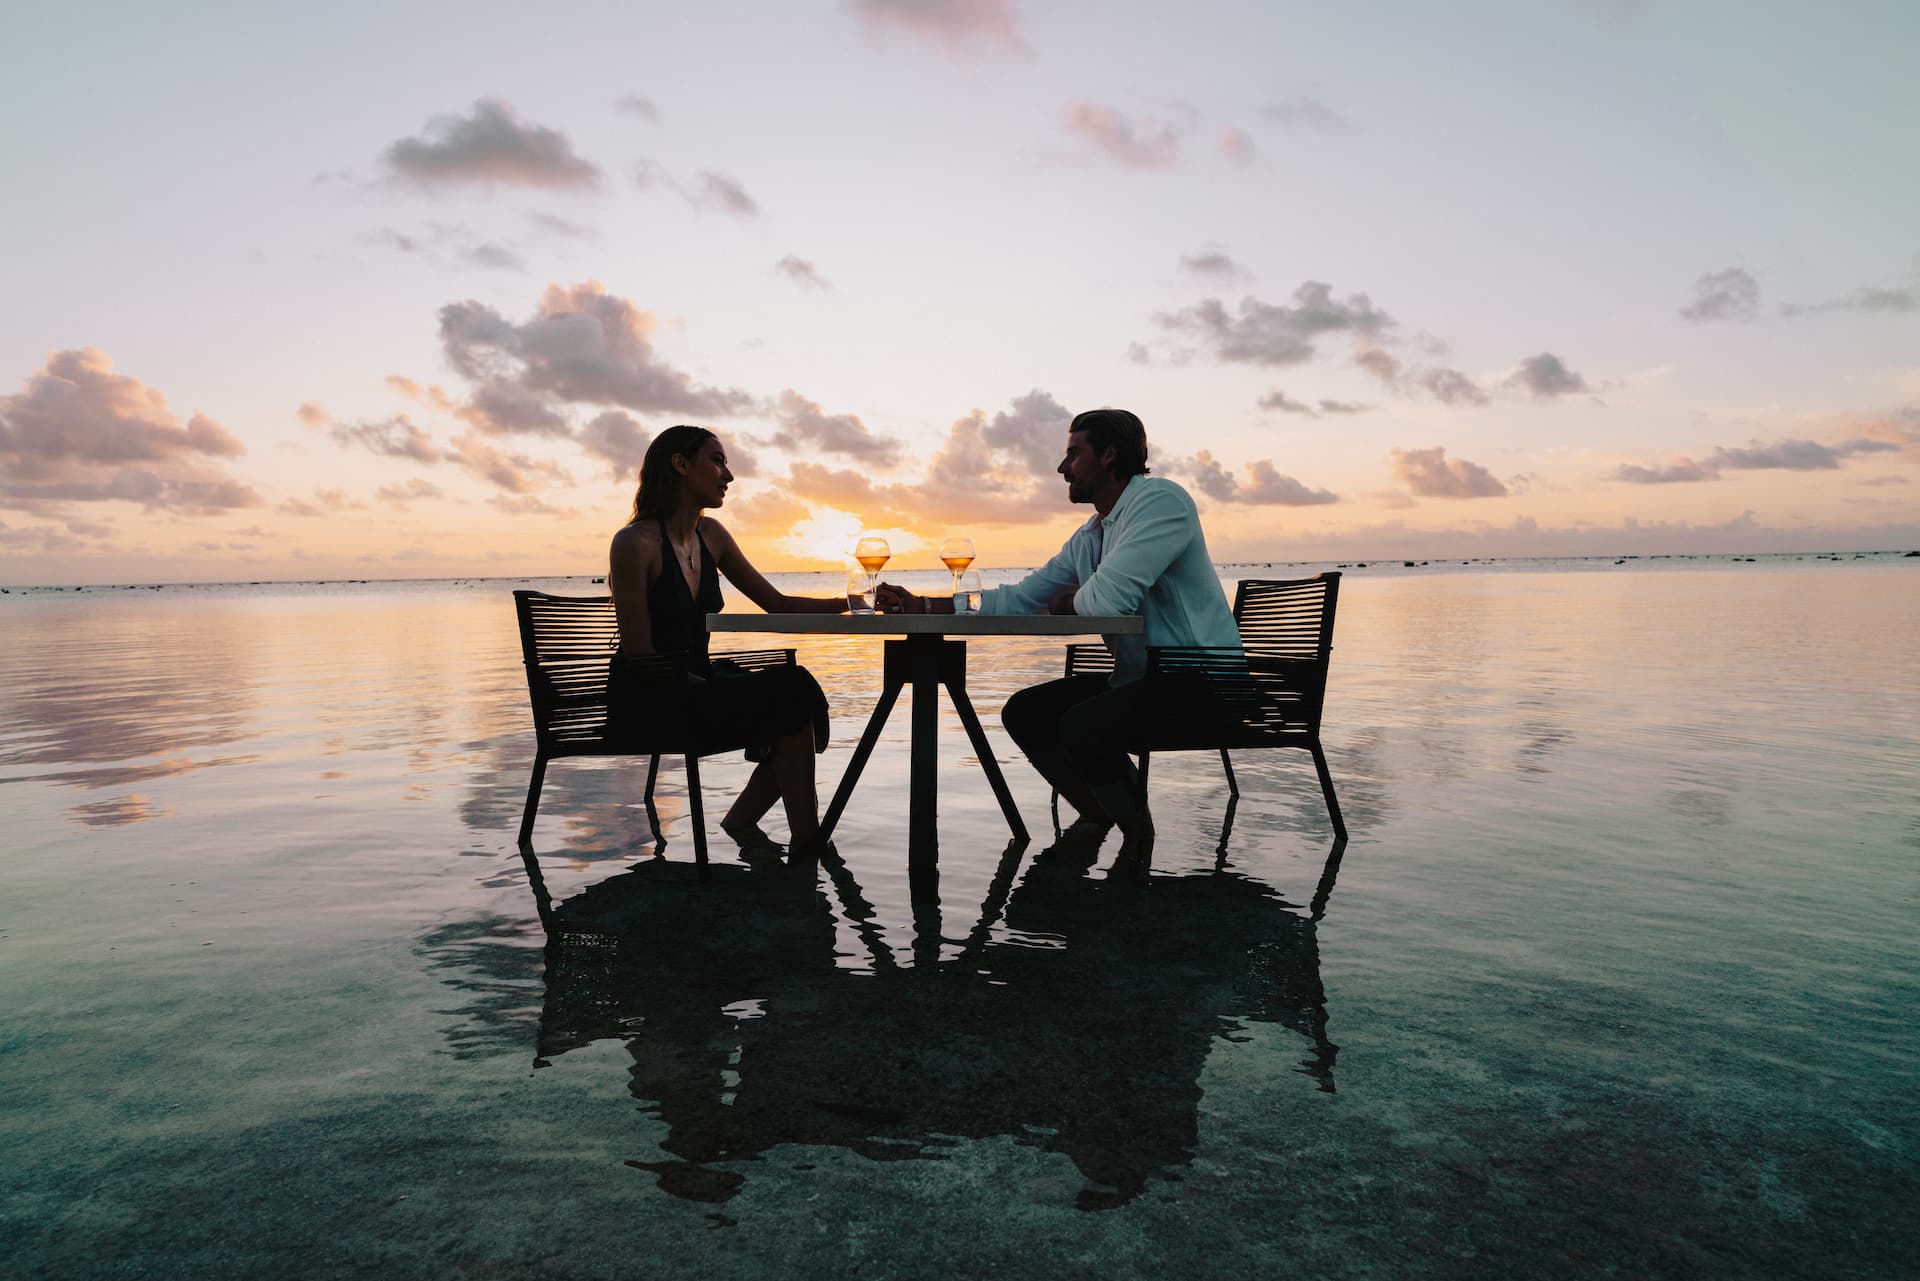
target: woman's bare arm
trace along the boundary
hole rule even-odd
[[[844,613],[848,607],[844,596],[824,597],[791,596],[780,592],[750,563],[734,538],[717,520],[709,517],[702,520],[701,532],[714,552],[719,569],[741,592],[767,613]]]
[[[620,653],[637,654],[654,652],[647,598],[649,586],[661,571],[662,560],[659,536],[654,531],[635,525],[626,525],[616,532],[610,545],[608,583],[620,629]]]

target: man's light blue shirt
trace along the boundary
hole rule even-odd
[[[1139,635],[1102,637],[1115,658],[1114,684],[1126,683],[1142,676],[1149,647],[1177,646],[1240,647],[1241,638],[1206,547],[1193,500],[1183,488],[1168,479],[1132,476],[1105,519],[1095,513],[1046,564],[1019,582],[985,590],[981,612],[990,615],[1044,614],[1051,596],[1061,588],[1075,588],[1074,611],[1082,615],[1141,615],[1145,631]]]

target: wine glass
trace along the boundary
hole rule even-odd
[[[966,537],[949,537],[942,542],[939,551],[940,558],[954,577],[956,595],[959,589],[960,574],[969,567],[975,558],[975,548],[971,539]]]
[[[890,546],[885,538],[875,534],[869,533],[861,536],[855,546],[853,556],[867,573],[869,599],[873,595],[879,572],[891,557]]]

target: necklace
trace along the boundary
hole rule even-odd
[[[685,545],[669,538],[682,559],[685,563],[689,574],[695,574],[699,572],[696,562],[696,549],[698,545],[698,539],[697,530]]]

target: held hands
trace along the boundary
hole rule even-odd
[[[875,588],[875,609],[884,614],[923,614],[929,611],[927,600],[901,587],[883,582]]]
[[[1067,586],[1058,589],[1050,596],[1047,605],[1047,613],[1055,615],[1072,615],[1076,613],[1074,606],[1074,599],[1078,586]]]

